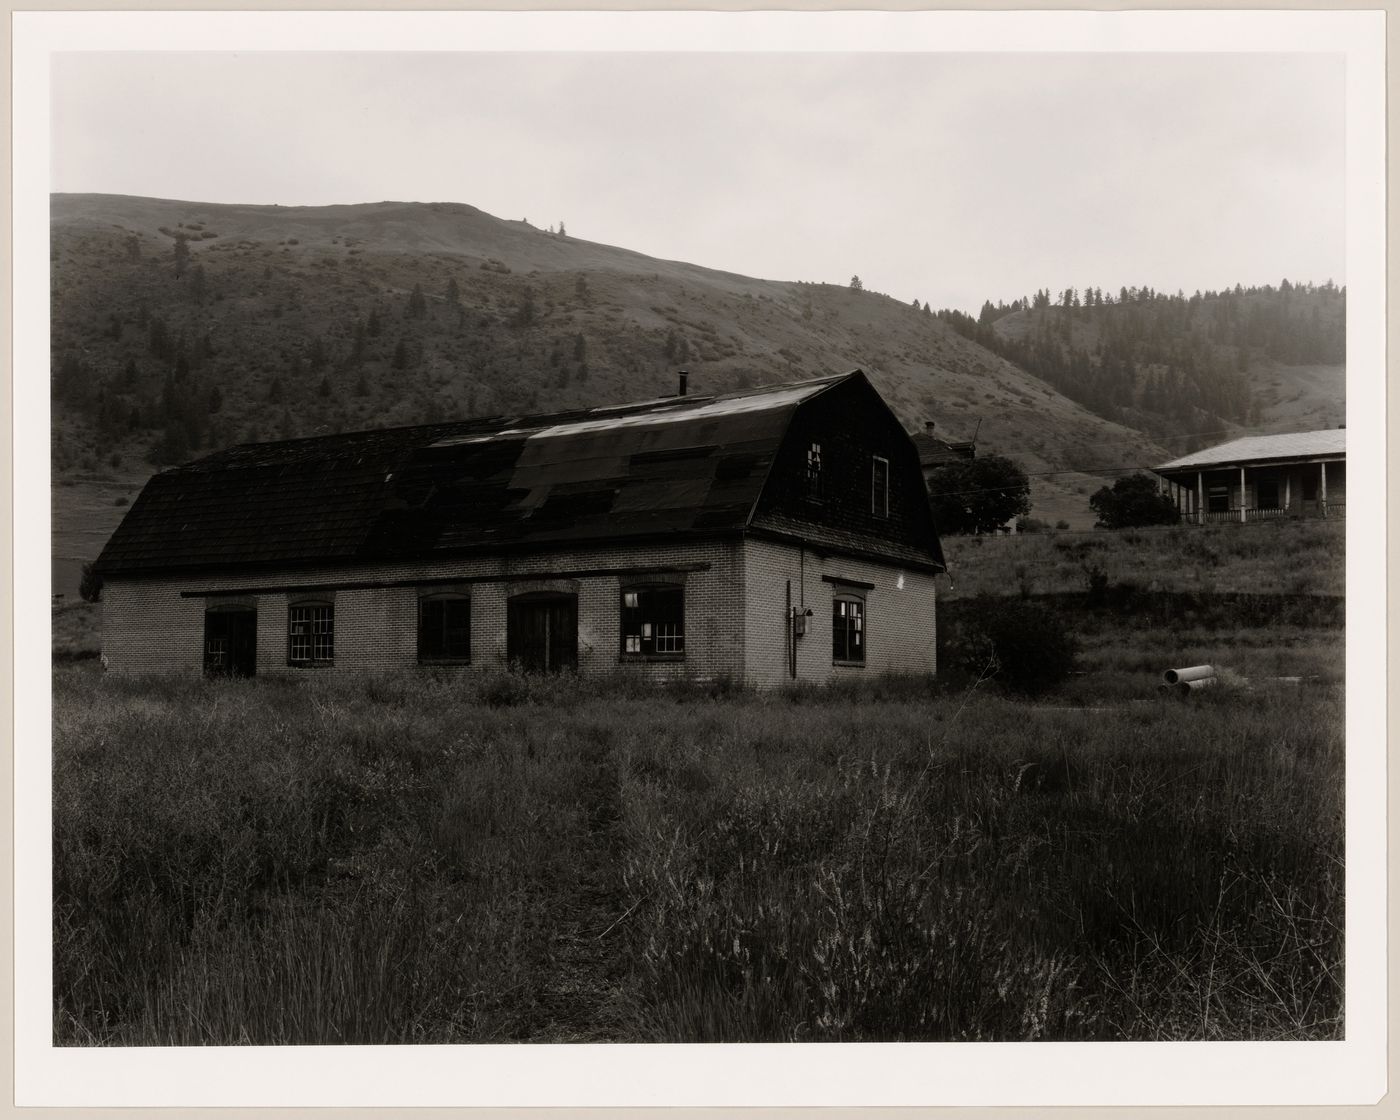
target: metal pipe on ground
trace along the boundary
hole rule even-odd
[[[1193,692],[1215,687],[1217,683],[1217,678],[1213,676],[1189,680],[1180,681],[1173,686],[1178,693],[1183,696],[1191,695]]]
[[[1166,670],[1163,675],[1164,681],[1170,685],[1215,677],[1216,672],[1212,665],[1206,664],[1183,668]]]

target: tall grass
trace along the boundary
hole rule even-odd
[[[55,674],[54,815],[55,1040],[67,1044],[839,1039],[1322,1038],[1342,1035],[1342,697],[1336,679],[1233,690],[1189,704],[1156,699],[1149,674],[1120,670],[1113,704],[1083,712],[1074,692],[1031,703],[1000,693],[990,681],[955,690],[916,679],[760,696],[733,689],[479,675],[229,682],[110,677],[68,669]],[[1307,649],[1281,644],[1267,655],[1280,670],[1307,664]]]
[[[1089,591],[1093,580],[1145,590],[1298,596],[1305,595],[1342,596],[1345,592],[1344,566],[1345,520],[1283,520],[1162,527],[1115,531],[1030,533],[1011,536],[949,536],[942,542],[952,578],[947,597],[954,599],[1003,594],[1011,587],[1026,595]]]

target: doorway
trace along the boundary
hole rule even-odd
[[[212,608],[205,611],[204,642],[204,673],[210,677],[252,677],[256,670],[256,611],[249,608]]]
[[[507,655],[510,662],[527,672],[553,672],[577,670],[577,595],[538,591],[511,598],[508,605]]]

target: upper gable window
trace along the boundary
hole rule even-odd
[[[889,463],[887,459],[879,456],[873,456],[871,474],[871,510],[876,517],[887,517],[889,513]]]
[[[621,652],[624,656],[653,655],[684,655],[685,648],[684,589],[678,586],[662,585],[644,585],[623,589],[621,609]]]
[[[820,443],[812,442],[807,451],[805,478],[806,484],[806,496],[813,499],[821,499],[823,490],[822,477],[822,449]]]
[[[288,663],[295,666],[304,666],[332,663],[334,658],[334,604],[319,602],[304,602],[289,606],[288,615]]]

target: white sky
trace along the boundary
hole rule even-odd
[[[1293,280],[1344,281],[1344,66],[1340,54],[933,54],[113,53],[54,56],[52,189],[227,202],[308,205],[386,200],[456,201],[545,227],[563,218],[573,236],[771,279],[846,282],[857,272],[868,288],[975,312],[984,298],[1011,300],[1041,287],[1149,285],[1167,291]]]

